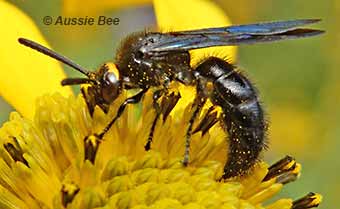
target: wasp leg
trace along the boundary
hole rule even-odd
[[[147,151],[151,149],[151,145],[155,128],[157,122],[159,118],[161,113],[161,109],[159,104],[158,103],[158,99],[164,94],[166,90],[164,89],[159,89],[153,93],[153,108],[155,109],[156,113],[156,115],[153,121],[149,134],[147,142],[144,148],[145,148],[146,152]]]
[[[189,156],[191,139],[192,131],[194,122],[197,117],[202,109],[207,99],[207,98],[204,93],[204,84],[203,80],[198,78],[197,81],[196,91],[197,93],[196,97],[192,106],[192,108],[196,108],[195,109],[189,121],[189,125],[186,133],[185,150],[183,162],[184,167],[185,166],[187,166],[189,162]]]
[[[189,156],[191,139],[192,131],[194,122],[197,117],[198,116],[206,101],[206,99],[205,98],[197,97],[196,98],[192,106],[192,108],[196,107],[189,121],[189,125],[187,130],[186,133],[185,150],[183,162],[184,165],[187,166],[189,162]]]
[[[137,94],[133,96],[126,99],[120,106],[116,115],[110,122],[103,130],[100,134],[97,135],[101,140],[103,137],[109,130],[115,122],[122,114],[124,112],[125,108],[128,104],[135,104],[140,102],[144,95],[148,90],[148,88],[147,88],[145,89],[144,89]]]

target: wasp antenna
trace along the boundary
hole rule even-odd
[[[31,48],[46,55],[55,59],[75,69],[85,75],[89,77],[91,73],[91,72],[87,70],[81,66],[77,64],[70,59],[62,55],[61,55],[54,51],[45,47],[38,43],[34,42],[34,41],[23,38],[19,38],[18,41],[21,44]]]
[[[96,80],[91,79],[87,78],[66,78],[62,80],[61,83],[62,86],[71,85],[87,84],[96,83]]]

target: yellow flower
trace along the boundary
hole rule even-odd
[[[0,206],[5,209],[66,208],[165,208],[230,208],[303,209],[317,206],[321,200],[321,195],[310,193],[299,200],[281,199],[269,204],[263,203],[277,193],[286,184],[298,178],[301,166],[290,157],[286,157],[270,167],[260,161],[247,176],[225,180],[221,180],[224,165],[227,159],[227,144],[225,132],[216,124],[203,136],[199,133],[193,134],[192,139],[189,167],[184,167],[181,162],[184,150],[185,132],[191,112],[190,104],[183,105],[176,112],[177,120],[170,114],[165,121],[159,120],[156,126],[151,151],[145,151],[144,147],[155,113],[152,107],[152,96],[149,92],[142,100],[143,107],[140,115],[135,113],[140,110],[137,106],[129,106],[121,117],[100,141],[91,135],[101,131],[117,112],[118,107],[126,97],[126,92],[122,93],[111,106],[108,114],[104,114],[98,107],[91,118],[83,98],[70,95],[66,97],[58,93],[44,95],[37,100],[34,118],[32,108],[37,92],[25,95],[26,106],[20,106],[21,99],[17,95],[22,89],[35,90],[31,85],[43,88],[45,84],[43,70],[51,70],[51,74],[56,74],[57,81],[46,80],[56,88],[63,77],[59,65],[49,65],[43,55],[33,58],[37,53],[24,48],[18,48],[11,42],[21,36],[30,38],[45,43],[30,19],[8,3],[0,1],[0,14],[13,18],[22,26],[23,33],[17,33],[15,28],[8,28],[13,32],[8,33],[8,50],[14,50],[23,61],[30,75],[12,78],[13,74],[0,70],[12,83],[7,88],[14,88],[11,94],[9,89],[6,97],[16,105],[26,118],[14,112],[0,130]],[[182,4],[178,16],[169,2],[158,0],[154,3],[159,24],[162,28],[181,29],[217,26],[227,20],[221,12],[211,3],[202,0],[182,2],[177,0],[172,2],[177,5]],[[11,71],[19,73],[22,68],[9,64],[13,60],[2,53],[1,62]],[[203,50],[194,52],[196,57],[204,56],[205,53],[215,53]],[[203,22],[204,25],[189,26],[186,22],[190,17],[193,24]],[[232,48],[218,48],[223,54]],[[171,24],[172,16],[182,17]],[[27,79],[35,79],[35,83],[27,83]],[[29,35],[28,31],[36,31],[34,35]],[[6,94],[1,87],[2,96]],[[168,16],[170,10],[173,15]]]
[[[33,121],[23,118],[16,113],[12,113],[9,120],[0,130],[0,194],[0,202],[1,208],[139,208],[231,208],[302,209],[317,206],[321,200],[321,196],[317,194],[310,194],[299,200],[283,199],[267,204],[262,203],[280,191],[283,185],[298,178],[301,166],[291,158],[287,157],[270,167],[263,163],[257,164],[250,176],[220,182],[226,155],[226,145],[224,132],[216,125],[203,137],[196,133],[192,139],[191,162],[187,168],[181,164],[184,148],[185,128],[191,113],[190,108],[181,111],[181,121],[175,122],[171,116],[163,123],[159,123],[156,128],[152,151],[146,152],[143,147],[153,120],[154,113],[152,106],[152,95],[148,94],[144,97],[141,117],[136,116],[137,106],[130,106],[120,119],[105,136],[103,141],[85,140],[88,135],[100,131],[117,111],[119,105],[127,96],[121,95],[111,107],[109,114],[104,114],[99,108],[95,110],[93,118],[89,115],[86,104],[81,96],[66,98],[58,94],[44,96],[38,100],[36,114]]]

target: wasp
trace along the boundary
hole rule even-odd
[[[195,132],[200,131],[204,132],[216,122],[216,116],[209,115],[205,117],[197,129],[193,131],[193,124],[208,99],[213,105],[221,108],[223,113],[218,118],[229,137],[229,151],[227,161],[225,165],[223,179],[243,175],[256,163],[262,150],[266,147],[266,121],[258,94],[250,80],[237,70],[235,66],[226,60],[214,56],[208,57],[195,66],[190,65],[190,50],[218,46],[226,46],[246,44],[253,44],[309,37],[321,34],[324,31],[299,27],[321,21],[317,19],[302,19],[297,20],[261,23],[244,25],[162,33],[158,32],[140,32],[132,34],[125,39],[117,51],[114,63],[107,63],[103,65],[95,72],[89,71],[80,66],[69,59],[37,43],[23,38],[19,38],[20,43],[41,52],[70,66],[84,74],[87,78],[67,78],[62,81],[62,85],[90,84],[87,90],[81,88],[91,114],[96,104],[107,113],[109,105],[119,96],[123,89],[136,89],[140,91],[127,99],[120,105],[116,115],[104,129],[101,133],[96,134],[97,138],[102,139],[115,122],[122,114],[127,105],[139,103],[145,94],[151,89],[158,89],[153,91],[153,104],[156,114],[145,148],[150,150],[152,143],[152,138],[155,124],[161,113],[158,100],[163,96],[173,101],[169,111],[174,107],[179,98],[169,96],[169,85],[173,82],[179,82],[188,86],[194,86],[196,90],[196,95],[192,105],[193,110],[186,132],[186,139],[183,165],[189,164],[190,137]]]

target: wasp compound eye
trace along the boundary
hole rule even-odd
[[[105,72],[103,76],[103,81],[101,90],[102,98],[103,98],[105,102],[110,103],[114,101],[118,96],[120,92],[120,82],[116,76],[114,72]]]
[[[104,101],[108,104],[112,103],[118,96],[120,92],[120,85],[119,76],[119,72],[115,64],[111,63],[106,63],[101,67],[100,71],[102,71],[102,78],[100,82],[101,84],[101,95]]]

